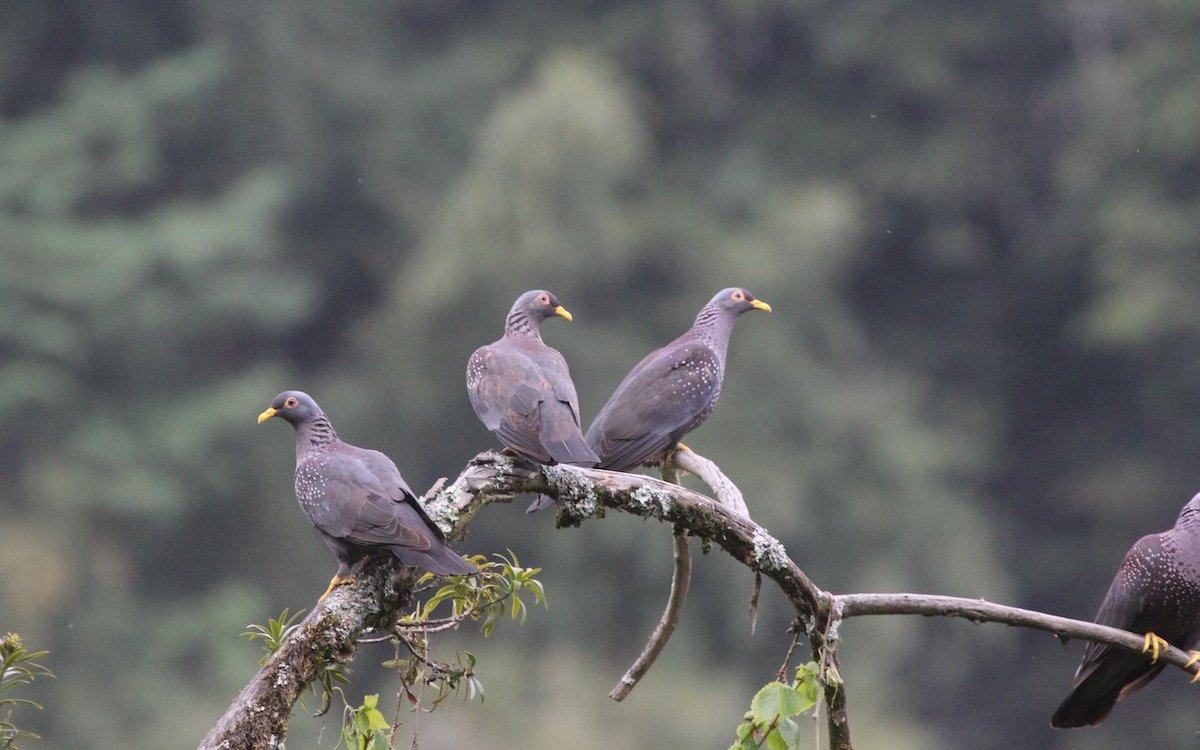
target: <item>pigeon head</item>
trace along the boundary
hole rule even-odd
[[[769,313],[773,311],[770,305],[763,301],[758,299],[748,291],[739,287],[730,287],[717,293],[709,304],[723,311],[729,312],[736,316],[753,309],[761,310]]]
[[[262,423],[273,417],[277,416],[295,426],[312,421],[322,414],[322,410],[310,396],[300,391],[291,390],[282,392],[275,397],[268,408],[258,416],[258,424]]]
[[[522,314],[532,321],[539,322],[554,316],[559,316],[571,321],[573,316],[566,310],[552,293],[544,290],[531,290],[518,297],[510,311],[510,317],[514,314]]]

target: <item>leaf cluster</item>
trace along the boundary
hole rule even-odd
[[[46,650],[31,652],[24,648],[20,635],[9,633],[0,638],[0,750],[20,750],[16,740],[22,738],[41,739],[35,733],[18,728],[12,721],[13,711],[20,706],[29,706],[40,710],[42,706],[34,701],[9,695],[10,691],[30,684],[40,677],[53,677],[52,672],[37,661],[48,654]]]
[[[522,567],[513,551],[509,548],[507,556],[498,553],[496,561],[489,561],[482,555],[472,556],[471,561],[481,570],[478,576],[454,577],[442,586],[410,615],[401,620],[400,627],[426,630],[453,627],[467,620],[482,620],[481,631],[485,637],[490,635],[495,625],[507,613],[514,620],[525,621],[528,610],[523,594],[528,593],[536,603],[548,606],[543,584],[536,578],[542,569],[537,567]],[[433,617],[442,605],[449,605],[450,614],[440,617]],[[424,583],[432,580],[432,574],[425,574],[419,582]]]
[[[346,704],[343,713],[343,725],[341,739],[347,750],[392,750],[390,731],[392,727],[378,707],[379,694],[364,695],[362,704],[356,708]]]
[[[404,692],[414,705],[420,705],[420,699],[412,690],[412,686],[423,685],[437,690],[430,706],[435,707],[451,695],[461,695],[465,701],[484,698],[483,685],[475,673],[476,657],[471,652],[455,653],[453,662],[433,660],[429,655],[429,635],[456,627],[467,621],[482,621],[480,628],[485,637],[490,635],[496,624],[507,615],[523,623],[529,613],[526,598],[531,597],[533,602],[548,606],[544,587],[537,577],[542,568],[523,566],[510,548],[506,554],[495,554],[496,560],[488,560],[481,554],[470,558],[480,571],[478,575],[447,578],[435,592],[398,622],[393,635],[397,648],[397,657],[384,663],[385,667],[396,670],[400,677]],[[419,585],[430,584],[435,578],[427,573],[418,581]],[[407,650],[409,656],[401,657],[401,648]]]
[[[816,705],[820,695],[820,669],[814,661],[797,667],[795,680],[789,685],[775,680],[762,687],[752,699],[750,710],[744,715],[744,720],[737,728],[737,740],[730,746],[730,750],[755,750],[766,747],[770,750],[797,750],[800,746],[800,729],[794,717],[813,709]]]

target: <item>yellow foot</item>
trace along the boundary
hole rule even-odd
[[[1189,668],[1194,666],[1198,663],[1200,663],[1200,651],[1189,651],[1189,660],[1185,663],[1185,668]],[[1199,668],[1192,678],[1191,683],[1200,682],[1200,670]]]
[[[326,590],[318,599],[318,603],[322,602],[339,586],[348,584],[354,581],[354,576],[339,577],[336,574],[331,580]]]
[[[677,473],[679,478],[690,475],[690,473],[678,465],[675,461],[675,455],[681,452],[695,453],[690,448],[681,442],[677,442],[674,448],[668,453],[663,462],[663,466],[670,464],[674,465],[674,468]]]
[[[1144,643],[1142,649],[1142,653],[1151,653],[1151,663],[1156,663],[1159,655],[1169,649],[1170,645],[1166,640],[1158,636],[1152,632],[1147,632],[1144,637]]]

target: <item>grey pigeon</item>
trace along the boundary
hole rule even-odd
[[[721,290],[698,313],[692,326],[672,342],[649,353],[626,376],[600,411],[586,433],[587,442],[600,458],[598,468],[627,472],[644,464],[660,462],[676,445],[683,436],[700,425],[712,413],[720,396],[730,335],[736,318],[744,312],[755,309],[771,312],[771,307],[744,289],[734,287]]]
[[[321,600],[337,586],[351,582],[370,557],[389,551],[403,564],[441,575],[465,575],[479,571],[446,545],[442,531],[432,522],[390,458],[377,451],[354,446],[343,442],[322,410],[312,398],[301,391],[283,391],[257,419],[260,424],[276,415],[291,424],[296,430],[296,468],[294,476],[295,492],[304,515],[318,531],[338,561],[338,568]]]
[[[470,402],[479,419],[511,451],[542,465],[561,463],[582,466],[594,466],[598,458],[586,444],[581,431],[578,400],[566,361],[558,351],[546,345],[540,336],[540,322],[556,315],[571,321],[571,315],[549,291],[533,290],[523,294],[515,301],[506,318],[503,337],[476,350],[468,361],[466,380]]]
[[[1167,665],[1157,660],[1158,653],[1167,643],[1188,651],[1200,641],[1200,494],[1184,506],[1173,527],[1167,531],[1142,537],[1128,551],[1111,584],[1095,619],[1096,623],[1145,635],[1147,656],[1095,642],[1089,643],[1076,674],[1072,690],[1053,715],[1051,725],[1060,729],[1101,724],[1116,704],[1155,678]]]

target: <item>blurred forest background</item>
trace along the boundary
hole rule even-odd
[[[7,0],[0,9],[0,631],[18,630],[59,676],[32,693],[47,709],[28,721],[49,748],[192,748],[254,671],[259,652],[238,633],[283,609],[311,607],[335,566],[292,498],[292,431],[254,418],[286,386],[312,392],[348,440],[389,452],[419,492],[495,442],[470,412],[462,377],[469,352],[499,335],[510,302],[528,287],[551,288],[576,317],[546,324],[546,339],[568,357],[588,420],[634,361],[683,330],[716,289],[743,284],[776,308],[738,323],[721,407],[688,442],[741,484],[753,512],[819,585],[835,591],[915,591],[973,596],[1090,620],[1128,544],[1168,525],[1200,484],[1200,255],[1200,5],[1182,0],[808,0],[290,2]],[[670,529],[620,516],[557,532],[551,515],[523,516],[523,502],[480,515],[462,552],[515,551],[524,564],[544,566],[550,608],[485,640],[470,630],[439,643],[479,654],[486,703],[443,707],[419,723],[424,748],[726,748],[755,688],[770,679],[787,646],[788,607],[767,585],[757,635],[747,632],[748,573],[718,553],[699,558],[683,625],[657,667],[622,706],[604,697],[657,618],[669,584]],[[1197,691],[1175,670],[1120,706],[1100,730],[1052,732],[1047,719],[1068,688],[1081,652],[1040,633],[908,617],[847,622],[842,652],[855,737],[862,749],[1195,747]],[[290,747],[332,747],[339,720],[296,713]],[[358,657],[351,696],[395,689],[376,649]]]

